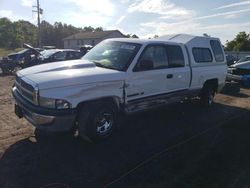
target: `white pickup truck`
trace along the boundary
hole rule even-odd
[[[204,37],[180,34],[178,35],[170,35],[152,40],[128,39],[109,39],[102,42],[89,51],[81,60],[67,61],[40,65],[21,70],[17,73],[15,83],[12,90],[13,95],[15,99],[15,111],[18,117],[24,117],[38,129],[52,132],[59,131],[68,131],[78,129],[80,136],[87,137],[94,140],[99,140],[105,138],[111,134],[116,127],[119,113],[123,113],[127,114],[149,109],[182,100],[186,97],[192,97],[199,96],[203,105],[210,105],[213,101],[214,94],[220,91],[224,85],[226,77],[227,69],[225,55],[219,39],[210,37]]]

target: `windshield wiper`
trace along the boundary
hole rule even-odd
[[[99,67],[110,68],[97,61],[93,61],[94,64]]]
[[[115,70],[120,70],[114,67],[111,67],[103,64],[98,61],[92,61],[96,66],[105,68]]]

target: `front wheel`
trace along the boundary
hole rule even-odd
[[[113,103],[109,102],[94,102],[93,104],[89,104],[86,108],[86,106],[80,109],[80,111],[78,115],[78,121],[79,133],[82,138],[86,138],[86,135],[90,140],[95,141],[99,141],[108,137],[112,134],[116,126],[117,120],[117,111],[116,107]]]

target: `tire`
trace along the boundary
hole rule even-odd
[[[1,76],[4,72],[2,68],[0,66],[0,74]]]
[[[78,124],[79,134],[81,138],[86,139],[86,138],[92,140],[90,141],[96,142],[100,141],[108,137],[112,134],[116,127],[117,121],[117,109],[115,105],[111,102],[93,102],[81,108],[78,115]]]
[[[215,88],[214,84],[206,84],[201,93],[200,100],[202,106],[205,107],[209,107],[213,105],[214,101],[215,92]]]

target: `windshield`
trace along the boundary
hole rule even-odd
[[[105,41],[99,44],[87,53],[82,59],[86,59],[93,62],[98,66],[106,68],[113,69],[121,71],[125,71],[128,67],[137,53],[141,46],[140,44],[123,42],[115,41]]]
[[[39,53],[41,53],[41,54],[44,58],[48,58],[52,55],[58,51],[56,50],[45,50]]]

